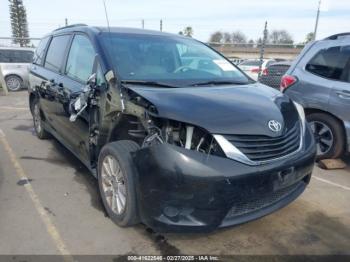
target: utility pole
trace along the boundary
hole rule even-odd
[[[68,26],[68,20],[69,19],[65,18],[65,26]]]
[[[163,20],[161,18],[160,23],[160,30],[162,33],[163,29]]]
[[[145,22],[143,18],[142,20],[142,29],[146,28],[145,27]]]
[[[258,79],[260,78],[262,71],[262,67],[264,56],[265,43],[266,45],[268,31],[267,30],[267,22],[266,20],[265,25],[263,33],[263,37],[261,45],[260,54],[260,63],[259,68]]]
[[[316,40],[316,38],[318,27],[319,20],[320,10],[321,4],[321,0],[319,0],[318,8],[316,18],[315,28],[314,31],[313,40]]]

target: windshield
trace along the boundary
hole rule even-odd
[[[154,81],[176,85],[186,86],[205,82],[224,81],[242,84],[249,83],[247,77],[228,61],[205,45],[192,39],[188,39],[180,37],[145,35],[132,34],[102,33],[102,42],[122,80],[127,81]]]

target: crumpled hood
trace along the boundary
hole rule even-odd
[[[159,117],[175,120],[195,125],[203,128],[213,134],[234,134],[265,135],[273,137],[281,135],[282,132],[294,126],[298,118],[298,114],[293,103],[288,97],[273,89],[260,84],[251,84],[247,85],[233,85],[209,87],[167,88],[136,86],[129,86],[127,87],[149,101],[157,108]],[[269,129],[268,124],[269,120],[276,120],[280,122],[283,128],[281,132],[274,132]]]

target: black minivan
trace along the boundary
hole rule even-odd
[[[270,213],[290,203],[302,193],[310,180],[315,157],[315,143],[309,128],[306,124],[303,108],[278,91],[254,82],[227,59],[203,43],[187,37],[153,31],[121,28],[105,28],[73,25],[58,29],[43,38],[36,50],[30,73],[29,101],[37,136],[41,139],[54,136],[83,162],[97,179],[103,203],[111,219],[120,226],[127,226],[142,222],[158,231],[206,231],[250,221]]]

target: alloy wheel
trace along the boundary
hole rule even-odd
[[[18,91],[16,90],[20,89],[21,85],[21,81],[16,77],[11,76],[7,78],[6,83],[7,88],[12,91]]]
[[[317,149],[317,154],[318,156],[327,154],[331,149],[334,143],[334,137],[332,132],[329,126],[328,127],[325,123],[318,121],[310,121],[310,126],[314,135],[316,141]]]
[[[122,214],[125,210],[126,206],[126,193],[125,178],[123,173],[117,160],[111,155],[107,155],[104,159],[102,165],[101,177],[102,179],[102,188],[106,198],[108,206],[112,211],[118,215]]]

